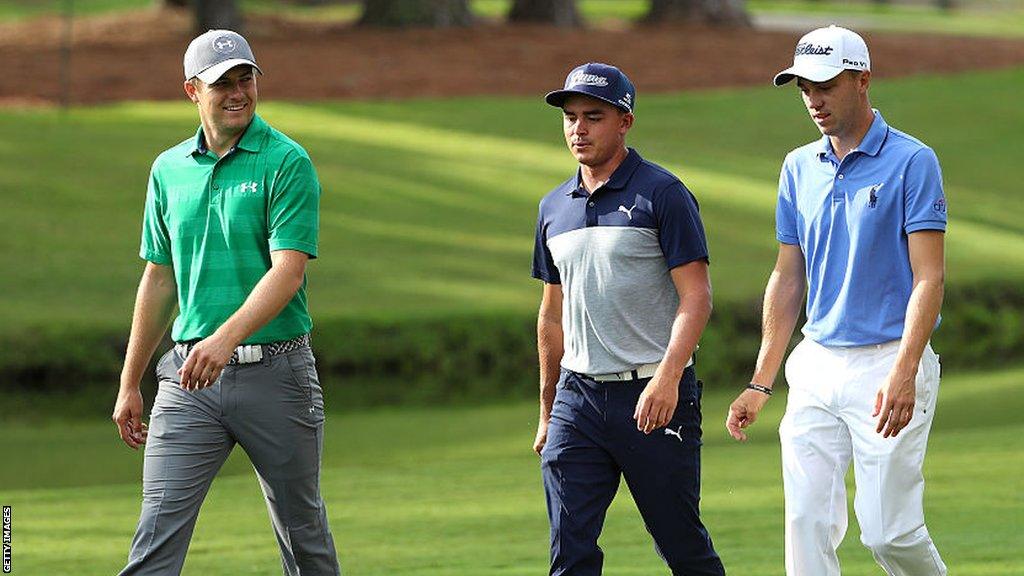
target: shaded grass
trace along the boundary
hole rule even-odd
[[[530,451],[536,408],[530,403],[476,408],[396,409],[328,416],[322,487],[344,568],[351,574],[480,575],[536,574],[545,571],[547,527],[536,457]],[[14,506],[15,574],[111,574],[121,567],[138,513],[141,455],[120,447],[113,426],[103,420],[66,422],[56,419],[36,425],[3,425],[0,448],[8,465],[0,470],[0,501]],[[966,576],[1019,575],[1024,565],[1016,552],[1024,543],[1024,463],[1019,456],[1019,438],[1024,429],[1023,368],[999,372],[950,375],[944,380],[926,463],[926,506],[930,530],[952,571]],[[784,406],[785,394],[774,397],[745,445],[731,442],[720,425],[732,392],[719,386],[706,394],[703,487],[703,514],[730,574],[782,575],[781,482],[776,430]],[[206,500],[186,566],[185,574],[276,574],[280,569],[259,488],[240,450],[236,450]],[[602,542],[606,551],[608,573],[637,575],[665,573],[624,486],[610,511]],[[877,573],[869,553],[860,547],[852,512],[851,527],[841,552],[845,573]],[[333,388],[344,382],[328,383],[328,403]]]
[[[403,317],[535,308],[539,287],[528,275],[537,200],[575,170],[561,140],[559,113],[536,98],[466,98],[451,100],[287,104],[273,101],[260,105],[265,118],[304,144],[314,159],[323,182],[321,258],[310,266],[311,303],[315,317],[364,316]],[[142,262],[137,257],[146,175],[156,153],[194,132],[194,111],[183,103],[131,103],[59,112],[46,109],[0,110],[0,184],[4,205],[0,219],[6,233],[0,237],[0,288],[6,304],[0,311],[0,330],[15,332],[34,326],[89,326],[118,329],[126,327]],[[767,88],[640,96],[637,124],[629,140],[647,157],[677,172],[700,200],[710,242],[713,280],[718,301],[756,300],[775,257],[773,210],[778,167],[786,151],[816,136],[793,91]],[[1024,88],[1024,70],[879,82],[872,96],[891,124],[922,138],[936,149],[943,164],[951,216],[948,244],[949,281],[964,284],[1024,277],[1024,251],[1020,250],[1024,198],[1017,193],[1013,167],[1021,151],[1015,139],[1024,120],[1015,98]]]

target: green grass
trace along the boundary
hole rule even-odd
[[[535,97],[297,104],[266,101],[259,108],[264,117],[308,147],[323,181],[321,258],[310,265],[312,307],[318,317],[439,315],[497,310],[533,310],[540,288],[528,275],[537,202],[541,196],[572,173],[575,167],[561,140],[559,113]],[[195,110],[184,102],[123,104],[70,110],[32,109],[0,110],[0,184],[5,208],[0,213],[0,290],[6,301],[0,312],[1,330],[16,331],[33,326],[96,325],[126,327],[142,262],[136,257],[148,166],[158,152],[193,133]],[[773,209],[779,163],[789,149],[817,137],[793,89],[767,88],[640,96],[637,123],[629,141],[649,158],[675,170],[698,196],[709,235],[716,298],[727,302],[757,298],[775,257]],[[1016,99],[1024,88],[1024,70],[878,82],[872,97],[890,123],[920,137],[936,149],[943,164],[951,215],[948,243],[949,280],[957,284],[1023,278],[1024,196],[1018,194],[1014,166],[1022,153],[1017,137],[1024,118]]]
[[[343,565],[349,574],[448,576],[543,574],[547,555],[547,525],[536,457],[529,450],[535,423],[535,405],[519,404],[497,407],[384,410],[328,416],[322,487]],[[139,511],[141,456],[122,447],[111,424],[98,416],[95,421],[64,422],[58,419],[0,425],[0,450],[5,464],[0,470],[0,502],[14,509],[14,573],[87,576],[114,573],[122,564]],[[1024,430],[1024,368],[1000,372],[956,374],[944,380],[926,463],[926,509],[930,529],[953,574],[961,576],[1009,576],[1024,573],[1024,562],[1017,553],[1024,545],[1024,469],[1019,440]],[[705,397],[703,514],[730,574],[782,575],[782,501],[776,428],[786,400],[783,393],[772,400],[746,445],[733,443],[720,425],[732,393],[715,387]],[[204,505],[186,567],[186,574],[279,574],[276,550],[257,483],[241,451],[236,449]],[[625,489],[612,506],[602,540],[610,574],[641,575],[665,573]],[[841,552],[845,574],[876,574],[870,554],[859,546],[857,528],[851,512],[851,526]]]

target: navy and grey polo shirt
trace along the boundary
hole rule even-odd
[[[672,268],[697,260],[708,260],[707,245],[696,199],[678,178],[663,168],[645,160],[631,148],[627,156],[605,185],[588,195],[579,172],[546,195],[540,202],[533,262],[533,276],[550,284],[562,284],[564,349],[561,367],[582,374],[605,374],[624,371],[663,360],[680,300],[669,273]]]
[[[876,109],[874,121],[858,146],[839,161],[827,136],[791,152],[786,158],[781,172],[776,216],[777,238],[783,244],[799,245],[805,259],[808,286],[807,321],[802,331],[809,338],[826,346],[859,346],[896,340],[902,337],[908,303],[914,285],[910,263],[908,235],[923,230],[946,231],[947,213],[940,167],[934,151],[917,139],[887,125]]]

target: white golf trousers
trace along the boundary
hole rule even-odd
[[[789,388],[787,408],[780,427],[785,500],[785,559],[787,576],[840,576],[839,560],[836,552],[847,530],[847,502],[844,478],[852,458],[854,466],[856,489],[854,507],[861,530],[861,542],[871,550],[876,561],[891,576],[944,576],[948,572],[925,526],[923,507],[924,481],[922,467],[937,398],[940,370],[938,357],[928,345],[923,354],[916,379],[916,399],[912,421],[896,437],[884,438],[876,430],[878,418],[872,416],[877,391],[884,383],[896,359],[899,341],[860,347],[826,347],[806,338],[794,350],[786,362],[785,373]]]

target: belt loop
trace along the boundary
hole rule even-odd
[[[631,370],[631,375],[633,380],[639,380],[639,375],[637,370],[636,369],[632,369],[634,370]]]
[[[259,345],[261,351],[262,357],[261,364],[269,367],[271,360],[271,356],[269,352],[270,350],[269,346],[264,344]]]

